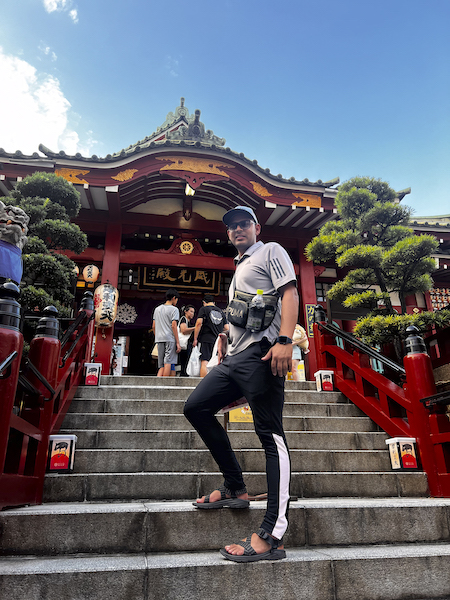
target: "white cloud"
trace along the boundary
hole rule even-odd
[[[57,56],[55,52],[48,46],[44,43],[42,42],[39,46],[39,50],[46,56],[50,58],[53,63],[57,60]]]
[[[68,12],[69,16],[76,25],[78,22],[78,12],[76,8],[73,8],[73,4],[72,0],[43,0],[43,4],[46,11],[49,13],[57,11],[62,12]]]
[[[176,59],[169,55],[169,56],[166,57],[166,61],[165,66],[169,73],[172,77],[178,77],[179,60]]]
[[[75,9],[73,9],[69,11],[69,15],[73,22],[76,24],[78,23],[78,11]]]
[[[80,136],[70,122],[78,117],[73,114],[70,103],[63,93],[58,79],[46,73],[40,73],[32,65],[21,59],[4,53],[0,46],[0,79],[4,84],[0,98],[0,112],[3,116],[0,132],[0,147],[9,152],[20,150],[25,154],[36,152],[40,143],[55,151],[63,150],[71,155],[80,152],[84,155],[90,155],[95,142],[92,138],[92,132],[87,133],[87,140],[80,140]]]

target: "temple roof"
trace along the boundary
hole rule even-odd
[[[217,136],[210,130],[206,130],[204,125],[200,120],[201,111],[197,109],[191,116],[188,109],[184,104],[184,98],[181,98],[180,106],[176,108],[174,112],[169,112],[164,122],[155,132],[141,140],[113,154],[109,154],[104,157],[93,156],[85,157],[80,154],[70,155],[63,151],[55,152],[43,145],[39,144],[39,151],[50,160],[59,160],[101,164],[118,162],[128,158],[137,158],[148,151],[171,147],[175,148],[182,147],[186,149],[190,147],[197,149],[209,149],[242,161],[271,179],[281,182],[321,188],[329,188],[339,184],[339,178],[324,182],[320,180],[311,183],[307,178],[298,181],[295,177],[285,178],[280,174],[276,175],[270,174],[270,169],[259,167],[257,160],[248,159],[243,153],[236,153],[228,147],[224,147],[226,140]],[[31,155],[24,155],[19,149],[14,153],[8,153],[0,147],[0,156],[15,161],[44,161],[44,157],[36,152]]]

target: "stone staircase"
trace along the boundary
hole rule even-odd
[[[103,377],[100,388],[80,387],[62,429],[78,436],[74,474],[46,476],[44,505],[0,512],[0,599],[37,600],[98,600],[247,599],[276,597],[288,600],[417,600],[450,598],[450,499],[428,499],[426,476],[421,472],[401,473],[391,471],[385,433],[337,392],[316,392],[312,383],[286,383],[285,427],[292,460],[290,527],[286,536],[287,560],[240,565],[222,559],[217,549],[244,536],[260,525],[266,502],[252,501],[250,511],[198,511],[190,505],[193,499],[222,483],[208,451],[182,415],[183,402],[199,380],[176,378]],[[229,424],[232,443],[243,467],[250,494],[265,493],[264,454],[250,423]]]

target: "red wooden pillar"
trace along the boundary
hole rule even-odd
[[[120,253],[122,233],[122,226],[120,222],[108,223],[106,234],[104,255],[103,259],[101,284],[109,283],[115,287],[118,285],[118,278],[120,259]],[[113,343],[114,327],[103,329],[99,328],[96,333],[95,362],[102,362],[102,373],[108,376],[110,369],[111,355]]]
[[[312,307],[317,304],[317,298],[316,293],[314,267],[313,263],[307,260],[305,254],[305,247],[309,240],[298,240],[299,262],[299,279],[298,286],[302,308],[304,325],[307,332],[310,344],[310,352],[307,356],[308,368],[307,379],[312,380],[317,369],[317,360],[316,351],[313,339],[314,335],[312,330],[314,310]]]

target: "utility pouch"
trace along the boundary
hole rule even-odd
[[[235,290],[234,296],[233,300],[229,303],[227,310],[227,317],[229,322],[234,325],[241,328],[247,328],[247,323],[250,305],[254,295]],[[275,316],[277,308],[279,295],[263,295],[264,305],[264,314],[259,331],[262,331],[268,328],[272,322]]]

